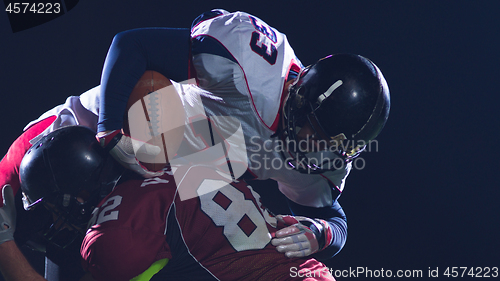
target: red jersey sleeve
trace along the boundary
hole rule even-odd
[[[32,147],[30,141],[44,131],[48,127],[49,127],[56,118],[56,116],[51,116],[33,125],[29,128],[13,142],[5,156],[2,159],[0,163],[0,190],[5,184],[10,184],[15,194],[16,194],[20,187],[19,168],[22,160],[26,152]],[[3,206],[3,199],[0,192],[0,206]]]

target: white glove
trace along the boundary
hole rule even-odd
[[[11,185],[4,185],[2,188],[3,205],[0,209],[0,244],[9,241],[14,240],[14,235],[16,223],[16,211],[13,191]]]
[[[299,216],[281,215],[277,215],[278,224],[284,224],[286,227],[279,230],[274,234],[274,237],[271,241],[272,245],[276,246],[278,252],[284,253],[286,257],[290,258],[303,257],[311,255],[325,248],[330,244],[331,240],[330,238],[326,244],[323,237],[332,237],[322,231],[331,231],[327,223],[321,220],[310,219],[310,218]]]
[[[136,157],[134,150],[134,143],[137,144],[137,141],[133,143],[130,137],[122,134],[120,130],[116,130],[103,134],[98,134],[97,138],[103,147],[108,150],[111,156],[126,168],[136,172],[145,178],[151,178],[160,176],[164,174],[164,171],[151,171],[142,165]],[[156,146],[141,142],[138,152],[154,157],[160,153],[161,149]]]

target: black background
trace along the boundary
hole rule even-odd
[[[352,171],[340,201],[349,219],[349,236],[345,249],[326,265],[343,271],[361,266],[376,270],[423,270],[426,277],[429,269],[439,268],[441,277],[445,267],[500,266],[499,218],[500,210],[498,147],[500,62],[500,3],[496,1],[386,1],[249,1],[245,4],[238,4],[234,1],[178,2],[171,1],[88,0],[80,2],[66,14],[44,24],[13,34],[6,13],[0,11],[0,114],[1,126],[0,153],[4,153],[26,124],[47,110],[63,102],[70,95],[77,95],[98,84],[105,55],[114,34],[127,29],[156,26],[187,27],[197,15],[213,8],[223,8],[229,11],[241,10],[256,15],[285,34],[303,64],[307,65],[331,53],[346,52],[361,54],[373,60],[383,72],[391,89],[392,106],[389,120],[378,140],[378,151],[361,154],[366,163],[364,169]]]

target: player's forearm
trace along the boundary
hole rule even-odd
[[[120,32],[114,38],[107,55],[101,77],[101,94],[98,132],[122,129],[123,118],[129,96],[137,82],[146,70],[154,70],[171,79],[179,82],[187,80],[188,74],[189,44],[190,33],[189,29],[144,28]]]
[[[45,280],[42,276],[35,271],[26,259],[22,253],[19,249],[14,241],[7,241],[7,242],[0,244],[0,269],[6,281],[36,281]]]
[[[323,250],[314,254],[313,257],[319,260],[324,260],[329,259],[336,255],[344,247],[347,237],[347,222],[339,218],[332,218],[325,220],[330,226],[331,230],[333,236],[332,243]]]

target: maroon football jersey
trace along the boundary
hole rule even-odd
[[[206,189],[222,183],[221,178],[215,172],[211,179],[202,167],[190,169],[187,174],[194,178],[200,178],[198,192],[199,196],[185,200],[180,199],[171,171],[161,177],[149,179],[129,180],[120,185],[103,201],[98,210],[94,211],[93,225],[88,231],[81,248],[84,268],[90,271],[96,280],[129,280],[145,271],[153,262],[165,258],[169,259],[168,264],[151,279],[153,280],[334,280],[326,266],[314,259],[291,259],[278,252],[270,243],[273,234],[277,229],[275,220],[260,203],[260,196],[243,181],[230,183],[214,190]],[[198,176],[201,172],[205,176]]]

